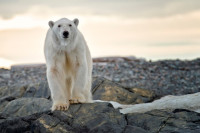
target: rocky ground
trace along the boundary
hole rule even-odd
[[[180,109],[170,110],[155,110],[144,113],[121,114],[118,110],[113,108],[111,104],[106,103],[75,104],[70,106],[69,111],[57,111],[51,112],[50,109],[52,103],[50,97],[50,93],[46,79],[45,72],[46,68],[44,64],[40,64],[36,65],[12,66],[10,70],[0,69],[0,132],[11,132],[9,133],[18,132],[68,132],[74,133],[79,132],[105,132],[130,133],[134,132],[139,133],[144,133],[149,132],[156,133],[160,132],[167,133],[173,132],[180,133],[195,133],[200,132],[200,114],[192,111]],[[96,99],[116,101],[123,104],[134,104],[150,102],[164,95],[171,94],[177,95],[198,92],[200,89],[200,59],[193,60],[189,61],[171,60],[160,61],[156,62],[146,61],[143,59],[139,59],[132,57],[112,57],[107,58],[98,58],[94,59],[93,80],[92,88],[93,98]]]

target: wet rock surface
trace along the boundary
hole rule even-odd
[[[51,112],[50,109],[52,103],[48,86],[45,75],[45,65],[37,65],[35,66],[28,66],[12,67],[11,70],[1,69],[0,78],[0,132],[4,133],[5,132],[11,133],[16,132],[47,132],[58,133],[69,132],[73,133],[96,132],[130,133],[134,132],[141,133],[168,133],[172,132],[181,133],[195,133],[200,132],[200,114],[192,111],[180,109],[170,110],[155,110],[144,113],[139,113],[121,114],[118,109],[114,109],[110,103],[99,103],[77,104],[70,105],[69,111],[55,111]],[[168,61],[148,62],[143,59],[137,59],[133,57],[125,57],[121,58],[118,57],[114,58],[96,58],[94,63],[92,91],[94,99],[98,99],[110,101],[116,101],[123,104],[134,104],[150,102],[158,98],[163,95],[170,94],[185,94],[197,92],[200,88],[200,59],[189,61],[184,61],[174,60]]]

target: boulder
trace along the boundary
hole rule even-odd
[[[128,114],[126,115],[128,124],[130,125],[139,127],[145,130],[153,133],[157,132],[162,133],[168,133],[172,132],[181,133],[195,133],[200,132],[200,114],[192,111],[181,109],[177,109],[172,111],[168,110],[155,110],[148,112],[144,113],[136,113]]]
[[[43,112],[49,110],[50,110],[51,106],[51,101],[48,100],[44,98],[19,98],[14,100],[13,100],[7,103],[7,104],[3,109],[1,114],[5,117],[18,117],[30,115],[36,113]]]
[[[71,105],[68,111],[56,111],[52,112],[50,111],[46,111],[22,117],[11,117],[6,119],[0,115],[0,132],[47,132],[52,133],[56,132],[60,133],[67,132],[75,133],[80,132],[85,133],[89,132],[90,133],[96,132],[105,133],[130,133],[134,132],[141,133],[167,133],[171,132],[182,133],[196,133],[200,131],[200,125],[199,127],[200,119],[200,114],[192,111],[179,109],[173,110],[154,110],[149,112],[143,113],[135,113],[123,115],[117,110],[112,107],[111,104],[105,103],[91,103],[89,104],[77,104]]]
[[[93,98],[95,100],[114,101],[115,101],[122,104],[133,104],[149,102],[153,100],[156,96],[153,91],[141,89],[140,88],[136,88],[132,89],[133,90],[123,88],[122,86],[116,83],[115,83],[103,78],[93,78],[93,84],[92,88]]]
[[[144,113],[139,113],[121,114],[118,109],[114,109],[111,104],[102,102],[100,103],[72,104],[67,111],[52,111],[50,110],[52,103],[50,97],[50,93],[47,82],[38,83],[29,85],[19,85],[3,87],[0,87],[0,132],[6,133],[19,132],[46,132],[59,133],[68,132],[75,133],[80,132],[84,133],[88,132],[91,133],[95,132],[110,133],[130,133],[134,132],[141,133],[166,133],[170,132],[183,133],[193,133],[200,132],[200,114],[192,111],[180,109],[170,110],[154,110]],[[97,99],[111,101],[115,101],[124,104],[133,104],[150,102],[157,97],[153,91],[139,88],[125,88],[118,84],[103,78],[93,78],[92,91],[94,99]]]

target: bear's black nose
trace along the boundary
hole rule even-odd
[[[69,32],[68,31],[64,31],[63,33],[63,37],[66,38],[68,38],[69,34]]]

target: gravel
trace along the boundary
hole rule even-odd
[[[158,96],[171,95],[169,94],[175,95],[179,95],[193,93],[200,91],[200,58],[192,60],[163,60],[154,62],[150,61],[146,61],[145,59],[141,59],[133,57],[106,57],[102,58],[93,58],[93,77],[103,77],[107,79],[115,82],[119,84],[128,89],[136,88],[140,88],[149,90],[153,90]],[[10,70],[4,69],[0,69],[0,86],[10,86],[18,84],[18,85],[35,84],[41,82],[46,81],[46,68],[45,64],[37,64],[33,65],[29,64],[29,65],[12,66]]]

